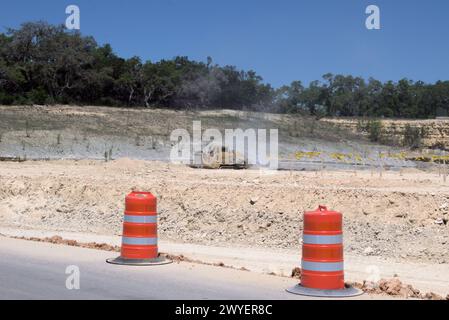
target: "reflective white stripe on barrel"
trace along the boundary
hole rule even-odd
[[[342,262],[328,263],[314,262],[306,261],[302,260],[302,269],[311,271],[332,272],[339,271],[343,271],[344,269],[344,263]]]
[[[157,245],[157,238],[146,238],[128,237],[122,237],[122,242],[123,244],[134,245]]]
[[[130,223],[142,223],[144,224],[157,223],[157,216],[139,216],[125,215],[124,217],[124,221]]]
[[[304,234],[303,237],[303,243],[306,244],[316,244],[320,245],[331,244],[342,244],[343,242],[343,235],[310,235]]]

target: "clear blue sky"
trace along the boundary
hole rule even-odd
[[[69,4],[77,4],[81,10],[81,32],[86,35],[93,35],[100,44],[110,43],[117,54],[127,58],[137,54],[144,60],[156,60],[182,55],[197,60],[205,61],[207,56],[211,56],[220,65],[235,65],[240,68],[254,70],[275,87],[297,80],[308,82],[319,78],[327,72],[357,75],[367,78],[371,76],[381,80],[397,80],[404,77],[429,82],[449,79],[449,0],[293,0],[129,0],[125,1],[111,0],[51,0],[27,1],[21,0],[7,1],[3,0],[0,5],[0,27],[17,27],[25,21],[45,20],[51,23],[64,23],[66,18],[65,7]],[[382,30],[370,31],[365,28],[365,9],[370,3],[380,6]]]

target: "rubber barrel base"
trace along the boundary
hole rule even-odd
[[[303,286],[299,284],[291,288],[286,289],[287,292],[294,294],[315,297],[339,298],[353,297],[361,295],[365,292],[362,291],[353,287],[348,287],[343,289],[337,290],[325,290],[310,288],[303,287]]]
[[[125,259],[121,257],[116,258],[112,259],[107,259],[106,262],[112,264],[119,265],[140,266],[151,266],[164,265],[172,263],[173,261],[161,256],[160,257],[152,259]]]

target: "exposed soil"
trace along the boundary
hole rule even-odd
[[[449,293],[445,298],[433,292],[422,293],[417,289],[410,285],[404,284],[397,278],[392,278],[390,279],[381,279],[377,282],[365,281],[363,283],[353,282],[346,282],[346,286],[351,286],[362,290],[367,293],[373,294],[394,296],[404,298],[411,298],[431,300],[449,300]],[[291,277],[300,280],[301,278],[301,268],[297,267],[292,270]]]
[[[393,148],[372,143],[363,135],[330,122],[309,117],[229,110],[205,111],[176,111],[164,109],[139,109],[79,106],[0,106],[0,157],[20,159],[116,159],[126,157],[137,159],[168,161],[173,142],[169,137],[174,129],[182,129],[192,133],[193,121],[201,121],[201,129],[217,129],[224,135],[225,129],[277,129],[279,140],[279,156],[281,161],[286,160],[279,166],[289,169],[315,169],[323,166],[343,168],[355,162],[359,166],[382,167],[404,167],[417,166],[412,162],[390,156],[402,151],[397,148]],[[297,152],[317,152],[321,154],[316,157],[305,156],[298,160]],[[295,159],[295,163],[287,162]],[[384,155],[379,160],[379,154]]]
[[[366,292],[372,294],[381,294],[398,297],[407,298],[412,298],[428,300],[449,300],[449,295],[443,297],[433,292],[421,292],[417,289],[410,285],[404,284],[397,278],[390,279],[382,279],[375,283],[364,281],[366,282],[360,283],[349,283],[349,284]]]
[[[420,261],[442,263],[449,263],[449,227],[447,223],[449,215],[449,184],[436,174],[416,171],[408,172],[386,172],[381,176],[367,172],[352,173],[348,172],[271,172],[255,170],[238,171],[222,170],[213,171],[196,169],[159,162],[122,159],[108,163],[88,160],[78,161],[43,161],[16,163],[0,162],[0,225],[58,231],[87,232],[119,235],[121,231],[125,195],[132,190],[144,190],[153,192],[159,199],[159,234],[162,239],[204,244],[282,248],[299,248],[302,223],[302,213],[323,204],[344,214],[345,230],[345,250],[350,253],[388,257],[403,261]]]
[[[90,243],[81,243],[75,240],[71,240],[65,239],[59,236],[55,236],[51,237],[40,238],[36,237],[15,237],[15,238],[23,240],[41,242],[71,246],[93,249],[99,250],[106,251],[120,252],[120,247],[111,245],[104,243],[88,242]]]
[[[332,122],[293,116],[222,110],[218,111],[184,112],[165,110],[136,110],[117,108],[53,106],[49,107],[0,107],[0,226],[61,232],[81,232],[90,234],[121,235],[125,195],[133,190],[152,191],[158,198],[159,236],[162,240],[216,246],[287,249],[300,250],[303,212],[325,205],[344,214],[345,252],[355,256],[374,256],[404,263],[417,262],[432,264],[449,263],[449,183],[447,166],[415,163],[396,156],[402,150],[370,143],[361,133]],[[180,128],[190,131],[193,120],[201,120],[203,129],[252,128],[279,129],[279,148],[285,171],[249,170],[204,170],[171,164],[167,160],[172,144],[170,134],[173,129]],[[423,299],[444,299],[435,293],[423,293],[393,277],[376,282],[353,283],[366,292]],[[119,252],[119,247],[103,243],[83,243],[56,237],[28,239]],[[182,255],[172,255],[172,260],[196,262]],[[300,277],[301,270],[296,267],[291,276]],[[358,171],[362,164],[371,170]],[[291,168],[316,171],[287,171]],[[30,161],[30,159],[47,159],[51,161]],[[213,265],[228,267],[217,261]],[[49,159],[85,159],[81,160],[53,160]],[[389,167],[398,171],[384,171]]]

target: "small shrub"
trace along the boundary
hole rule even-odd
[[[368,129],[369,137],[370,141],[374,142],[378,142],[381,140],[382,134],[382,125],[381,121],[377,120],[372,120],[368,122]]]
[[[140,135],[136,135],[135,140],[135,145],[138,147],[142,146],[141,145],[141,139]]]
[[[422,145],[422,139],[425,135],[425,131],[424,128],[414,127],[413,128],[410,124],[406,124],[403,135],[403,145],[412,149],[417,149],[421,147]]]
[[[3,105],[12,105],[14,102],[14,97],[6,93],[2,92],[0,92],[0,104]]]
[[[27,119],[25,123],[25,129],[26,137],[29,138],[31,137],[30,125],[28,119]]]
[[[439,141],[435,143],[431,146],[431,149],[440,150],[445,150],[447,151],[448,149],[444,142]]]
[[[156,150],[156,139],[153,137],[151,137],[151,149]]]
[[[108,97],[101,97],[97,102],[98,105],[109,106],[113,107],[116,106],[120,105],[120,103],[112,98]]]
[[[15,97],[13,104],[20,105],[31,105],[32,103],[28,97],[22,96],[19,96]]]
[[[46,91],[42,88],[37,88],[39,89],[34,89],[27,94],[28,99],[33,103],[36,104],[40,105],[44,105],[46,104],[49,97]]]
[[[360,119],[358,119],[356,128],[357,132],[367,132],[368,130],[369,122],[368,124],[364,121]]]

